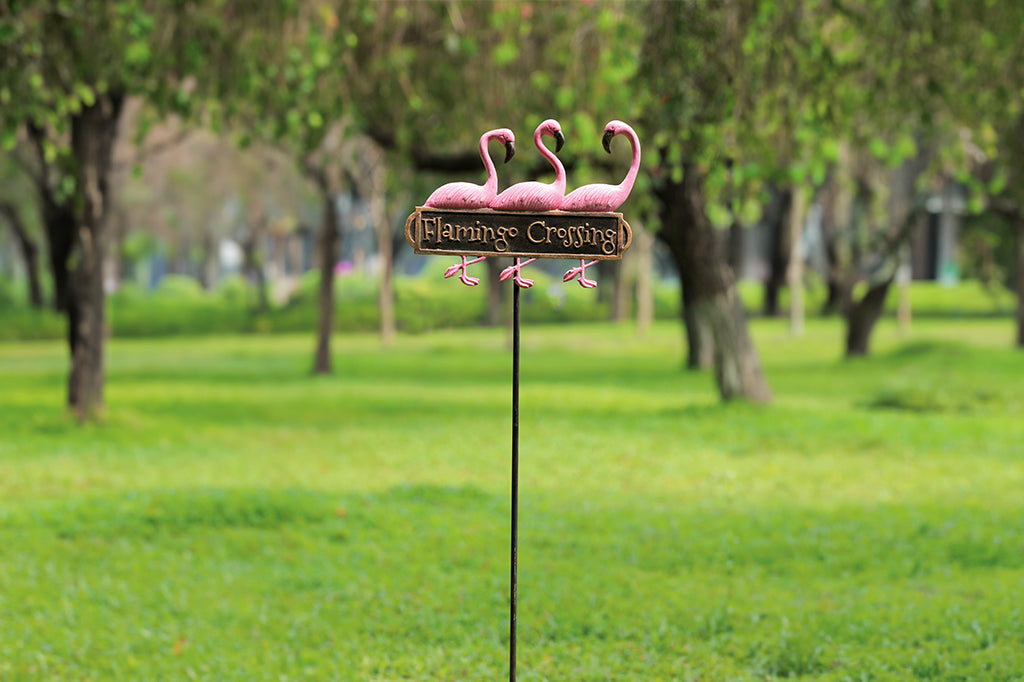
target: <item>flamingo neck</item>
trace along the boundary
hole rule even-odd
[[[542,131],[538,129],[534,134],[534,142],[540,152],[553,166],[556,173],[556,177],[553,186],[560,188],[564,191],[566,180],[566,176],[564,168],[561,162],[555,154],[544,145]]]
[[[626,135],[630,141],[632,152],[632,159],[630,168],[625,178],[617,187],[617,193],[621,201],[625,201],[631,191],[639,171],[641,156],[641,152],[639,140],[635,132],[630,128],[624,128],[622,134]]]
[[[497,179],[495,166],[488,152],[488,143],[491,137],[488,133],[480,137],[479,146],[480,155],[486,171],[487,177],[484,186],[486,190],[492,194],[495,194],[497,190]]]

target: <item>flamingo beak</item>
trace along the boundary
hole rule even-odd
[[[610,144],[612,139],[615,135],[615,131],[611,129],[606,129],[603,136],[602,140],[602,144],[607,153],[611,154]]]
[[[506,152],[504,163],[508,163],[509,160],[514,156],[515,152],[515,146],[513,140],[509,140],[505,142]]]
[[[553,134],[556,141],[556,153],[561,150],[562,146],[564,145],[565,139],[563,134],[561,130],[556,129]]]

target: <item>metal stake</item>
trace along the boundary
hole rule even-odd
[[[510,662],[509,681],[516,682],[516,637],[517,591],[518,490],[519,440],[519,386],[520,364],[520,286],[514,283],[513,304],[513,365],[512,388],[512,466],[511,489],[511,571],[510,626]]]

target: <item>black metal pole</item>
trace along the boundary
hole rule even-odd
[[[516,629],[517,607],[517,570],[518,506],[519,422],[520,332],[520,285],[513,284],[513,365],[512,388],[512,466],[511,489],[511,581],[510,604],[510,664],[509,681],[516,682]]]

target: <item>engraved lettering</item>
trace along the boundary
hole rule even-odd
[[[545,226],[544,221],[534,221],[528,226],[526,234],[529,241],[535,244],[540,244],[545,242],[546,234],[542,231]],[[539,237],[535,238],[533,228],[536,226],[542,229]]]
[[[514,239],[518,234],[518,229],[514,227],[499,226],[496,231],[498,238],[494,243],[495,249],[500,252],[504,252],[508,250],[510,245],[509,239]]]
[[[551,232],[557,232],[557,229],[553,227],[546,227],[546,234],[545,243],[550,244],[552,243],[551,236]]]
[[[601,246],[603,253],[610,255],[616,252],[616,230],[609,230],[604,231],[605,240]]]
[[[627,239],[629,227],[618,214],[584,216],[554,212],[535,214],[481,210],[477,212],[419,208],[414,216],[419,221],[407,235],[418,253],[505,255],[548,258],[583,258],[616,259],[622,255],[622,242]]]
[[[423,219],[422,223],[424,232],[424,239],[431,241],[436,241],[437,237],[437,227],[440,219],[435,217],[436,218],[429,218]]]

